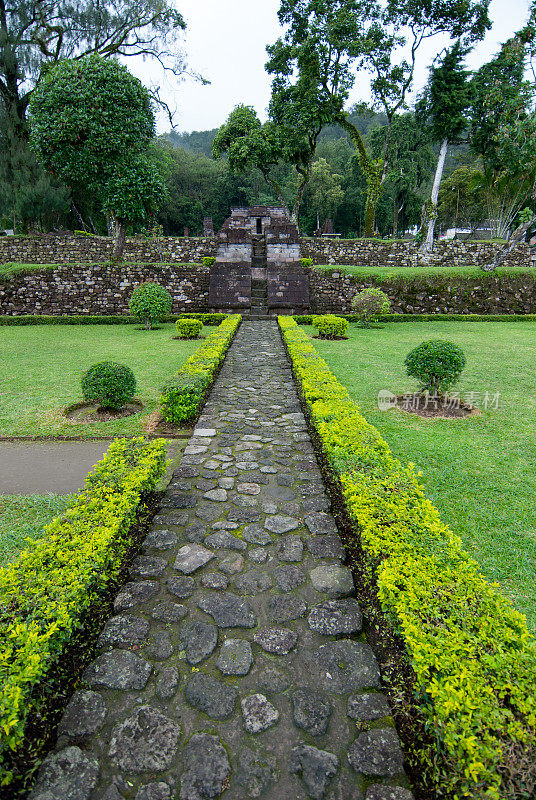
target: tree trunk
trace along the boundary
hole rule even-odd
[[[336,120],[342,128],[348,132],[357,150],[361,167],[366,180],[367,190],[364,238],[370,238],[374,236],[376,208],[380,197],[387,172],[387,159],[372,159],[367,152],[361,133],[344,115],[338,115]],[[388,139],[385,144],[388,148]]]
[[[86,225],[84,220],[81,214],[73,200],[71,200],[71,208],[75,215],[78,221],[81,226],[83,231],[86,231]]]
[[[437,217],[437,204],[440,186],[445,163],[446,156],[448,148],[448,138],[445,138],[442,142],[436,170],[431,197],[431,208],[427,211],[426,215],[428,223],[427,228],[426,238],[421,246],[421,252],[430,254],[433,250],[435,222]]]
[[[124,221],[120,220],[116,220],[116,235],[114,243],[113,260],[118,261],[122,260],[123,253],[126,239],[126,225]]]
[[[480,266],[482,270],[488,272],[495,271],[506,259],[515,248],[524,238],[528,230],[532,228],[536,223],[536,215],[532,215],[534,216],[527,222],[518,227],[513,233],[509,241],[496,255],[492,264]]]

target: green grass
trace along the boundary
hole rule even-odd
[[[2,367],[0,375],[0,436],[63,436],[78,437],[135,435],[140,433],[149,416],[157,410],[161,387],[198,347],[199,340],[188,341],[174,340],[175,326],[170,323],[147,333],[136,325],[98,326],[37,326],[0,328],[0,347]],[[64,418],[64,408],[82,400],[80,382],[82,374],[93,364],[104,360],[112,360],[128,365],[133,371],[137,381],[136,397],[145,405],[141,414],[104,423],[83,424]],[[201,335],[208,335],[215,328],[204,328]]]
[[[72,500],[72,495],[61,496],[48,494],[44,495],[21,496],[13,495],[0,495],[0,567],[4,566],[9,563],[26,547],[28,539],[34,540],[43,534],[43,528],[55,517],[63,513]]]
[[[382,329],[366,330],[350,324],[348,341],[330,342],[315,339],[315,346],[361,408],[365,417],[380,430],[396,457],[405,463],[412,461],[421,472],[426,493],[439,510],[442,518],[462,538],[466,550],[479,562],[486,577],[499,583],[503,591],[526,616],[530,627],[536,630],[536,468],[536,388],[535,375],[536,349],[536,323],[496,323],[412,322],[385,325]],[[429,338],[445,338],[461,345],[469,361],[457,388],[464,394],[468,392],[500,392],[499,407],[462,420],[424,419],[396,410],[380,412],[377,405],[378,392],[383,388],[398,394],[416,391],[416,382],[405,374],[404,358],[413,347]]]
[[[436,266],[408,267],[400,266],[396,268],[391,267],[347,265],[340,266],[330,265],[318,265],[313,268],[321,272],[330,272],[335,271],[342,272],[365,279],[372,277],[387,279],[398,277],[410,278],[428,276],[442,276],[461,277],[465,278],[472,277],[481,278],[491,274],[501,276],[531,273],[530,267],[516,267],[500,268],[494,273],[486,273],[477,266]]]
[[[0,281],[4,278],[9,278],[18,274],[26,274],[38,271],[53,271],[61,267],[65,268],[66,264],[43,263],[43,264],[15,262],[0,263]],[[104,262],[87,262],[82,261],[74,263],[67,264],[72,267],[101,266]],[[200,268],[200,263],[187,262],[174,265],[178,267],[196,269]],[[118,272],[131,265],[137,265],[136,262],[132,262],[126,261],[117,265]],[[163,262],[153,261],[150,266],[169,266],[169,262]]]

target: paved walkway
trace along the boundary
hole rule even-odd
[[[27,495],[51,493],[56,494],[68,494],[83,490],[85,478],[107,450],[111,440],[82,440],[80,441],[0,441],[0,494],[12,494]],[[181,440],[168,440],[167,445],[167,457],[177,462],[182,444]]]
[[[57,749],[44,763],[31,800],[203,800],[221,796],[235,800],[258,797],[275,800],[411,800],[403,771],[403,758],[381,686],[379,667],[361,632],[361,612],[353,594],[352,574],[342,566],[343,552],[275,322],[243,323],[139,556],[132,565],[131,578],[115,599],[115,612],[100,638],[100,654],[84,674],[87,688],[75,692],[61,724]]]

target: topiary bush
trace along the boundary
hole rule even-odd
[[[347,332],[349,324],[347,320],[339,316],[328,314],[328,315],[313,316],[313,326],[317,328],[318,332],[320,338],[331,339],[345,336]]]
[[[180,338],[187,339],[197,339],[201,330],[202,330],[203,324],[200,320],[194,319],[180,319],[175,322],[177,332]]]
[[[421,384],[421,391],[429,390],[436,392],[445,392],[457,382],[466,364],[466,358],[461,348],[452,342],[445,340],[430,340],[422,343],[408,354],[404,362],[408,375],[417,379]]]
[[[136,381],[132,370],[127,366],[118,364],[114,362],[101,362],[90,367],[81,379],[83,397],[87,401],[99,402],[102,409],[120,410],[125,403],[132,399],[136,388]]]
[[[209,268],[213,266],[216,262],[216,258],[213,256],[206,256],[202,258],[202,263],[205,267]]]
[[[136,287],[130,299],[129,307],[131,314],[143,324],[146,330],[150,330],[152,324],[163,320],[170,314],[172,305],[172,298],[169,292],[163,287],[155,283],[147,282]]]
[[[300,262],[303,268],[312,268],[313,266],[313,259],[309,257],[302,257],[304,258],[300,258]]]
[[[388,296],[380,288],[371,287],[363,290],[354,297],[352,302],[352,306],[356,311],[363,327],[369,327],[382,316],[389,313],[391,308],[391,304]]]

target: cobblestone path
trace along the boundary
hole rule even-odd
[[[31,800],[203,800],[207,798],[296,800],[410,800],[400,747],[381,684],[377,662],[363,637],[361,612],[353,594],[352,574],[342,566],[343,550],[317,465],[276,323],[243,323],[147,537],[131,568],[131,578],[115,599],[115,616],[109,620],[99,641],[100,653],[84,674],[87,687],[75,693],[62,720],[57,748],[43,763]]]

